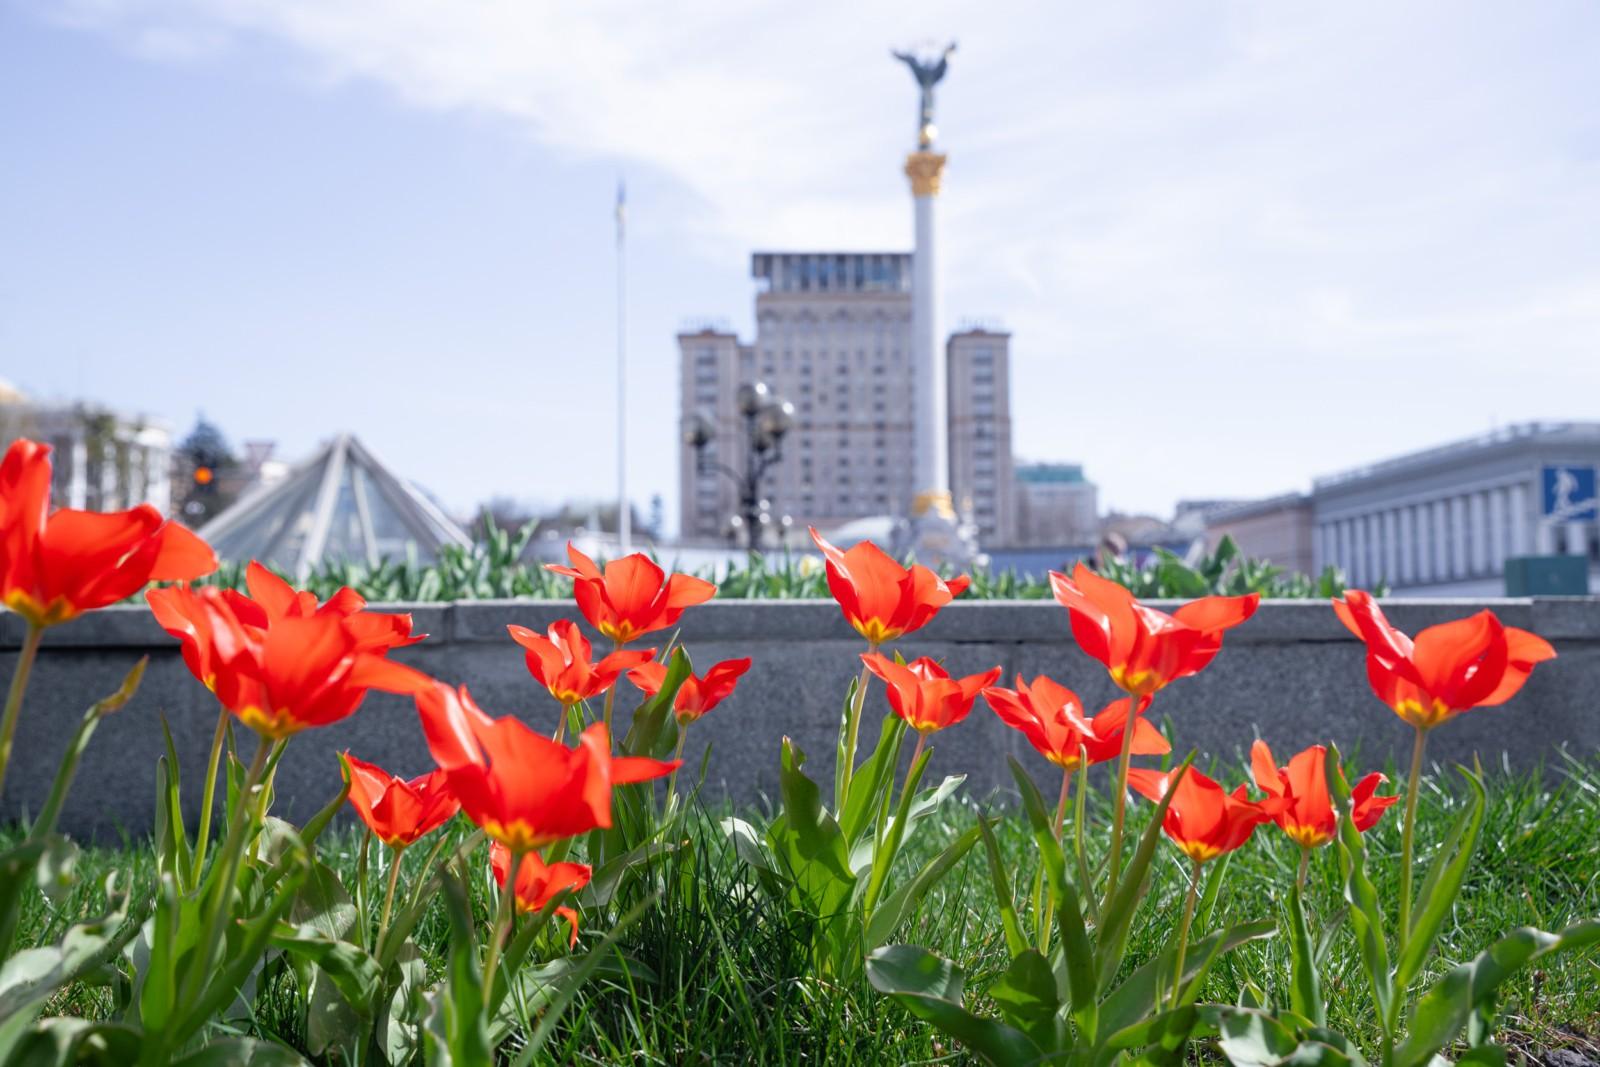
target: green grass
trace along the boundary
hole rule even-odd
[[[549,1062],[663,1064],[970,1062],[961,1051],[859,982],[832,986],[809,977],[798,921],[747,883],[712,814],[699,812],[687,827],[684,847],[662,861],[615,905],[620,909],[648,890],[660,896],[621,940],[629,972],[591,982],[564,1016]],[[1527,923],[1551,930],[1600,911],[1600,759],[1566,762],[1534,774],[1490,773],[1490,802],[1477,855],[1454,915],[1443,930],[1429,976],[1479,951],[1504,930]],[[958,961],[967,970],[969,997],[986,988],[1007,963],[983,852],[977,848],[934,893],[898,940],[919,943]],[[1585,1035],[1600,1029],[1600,956],[1589,952],[1517,979],[1504,996],[1509,1041],[1527,1050],[1586,1045]],[[1234,857],[1216,922],[1278,917],[1298,852],[1270,825]],[[24,943],[58,939],[66,924],[96,911],[99,879],[114,869],[147,887],[154,867],[147,847],[131,841],[120,847],[85,849],[78,860],[78,885],[55,907],[35,895],[23,919]],[[1348,925],[1343,926],[1322,974],[1331,1025],[1370,1046],[1374,1026]],[[1248,983],[1268,991],[1288,988],[1288,944],[1275,938],[1248,945],[1223,961],[1209,981],[1206,999],[1232,1002]],[[1183,887],[1176,851],[1163,844],[1149,900],[1134,926],[1125,967],[1137,966],[1170,938]],[[1466,799],[1466,790],[1450,771],[1425,780],[1419,835],[1424,858]],[[257,1027],[292,1046],[302,1040],[293,981],[266,982],[256,1004]],[[1367,836],[1370,871],[1384,901],[1397,898],[1398,810]],[[957,803],[901,857],[902,872],[923,860],[975,818],[976,802]],[[1000,825],[1002,852],[1024,895],[1032,880],[1034,853],[1015,814]],[[1340,910],[1334,856],[1323,849],[1313,867],[1310,895],[1319,925]],[[54,1013],[103,1016],[112,1002],[105,988],[69,988],[48,1007]],[[321,857],[352,881],[361,837],[345,829],[323,840]],[[436,976],[442,965],[447,930],[438,907],[416,934]],[[472,889],[482,919],[489,914],[486,861]],[[1090,843],[1104,843],[1103,800],[1091,810]],[[584,932],[597,939],[609,917],[585,915]],[[1048,764],[1032,760],[1031,769],[1047,788]],[[1222,766],[1217,773],[1231,783],[1242,779],[1241,770]]]

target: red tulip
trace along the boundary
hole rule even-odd
[[[1278,768],[1268,745],[1258,738],[1252,746],[1252,769],[1258,788],[1271,797],[1287,801],[1274,820],[1302,848],[1319,847],[1331,841],[1337,832],[1337,817],[1329,794],[1326,775],[1326,746],[1314,745],[1293,756],[1286,768]],[[1387,780],[1381,773],[1372,772],[1362,778],[1351,790],[1351,813],[1356,829],[1364,833],[1377,823],[1385,810],[1399,800],[1398,796],[1376,796],[1377,787]]]
[[[749,658],[718,662],[700,676],[690,675],[686,677],[674,697],[674,712],[681,726],[697,720],[732,694],[739,678],[748,670],[753,660]],[[628,679],[649,697],[657,695],[665,681],[667,665],[651,661],[628,671]]]
[[[943,606],[967,588],[971,578],[962,575],[946,581],[921,564],[906,569],[869,541],[861,541],[847,550],[841,550],[810,529],[811,536],[825,557],[828,587],[849,622],[874,648],[925,626]]]
[[[676,573],[669,576],[647,556],[637,553],[609,562],[603,570],[569,543],[567,549],[571,567],[547,563],[546,570],[573,578],[575,599],[585,618],[603,634],[620,645],[675,624],[686,608],[708,601],[715,595],[716,586],[702,579]]]
[[[376,836],[391,848],[404,849],[450,820],[460,809],[460,804],[448,788],[447,776],[439,769],[408,781],[394,776],[374,765],[358,759],[345,752],[345,760],[349,768],[351,785],[349,800],[361,819]]]
[[[658,694],[665,683],[668,665],[657,661],[651,661],[630,669],[626,675],[627,679],[647,697],[653,698]]]
[[[591,645],[573,621],[560,619],[549,627],[545,636],[518,625],[507,626],[510,636],[526,650],[526,662],[529,672],[561,704],[571,706],[602,693],[611,687],[622,673],[651,659],[656,651],[615,651],[596,663],[592,661]]]
[[[407,613],[390,614],[366,611],[366,599],[349,587],[341,587],[326,603],[320,603],[314,594],[307,590],[296,591],[290,584],[253,559],[246,569],[246,583],[250,598],[267,618],[266,626],[278,618],[305,618],[320,614],[331,614],[345,619],[360,648],[371,651],[382,651],[417,643],[425,639],[428,635],[412,633],[412,616]]]
[[[0,600],[34,627],[55,625],[128,598],[153,581],[180,581],[198,578],[215,570],[218,562],[208,544],[180,525],[165,520],[156,508],[145,504],[125,511],[103,513],[64,508],[49,512],[51,468],[48,446],[23,439],[13,442],[0,462]]]
[[[585,730],[572,750],[530,729],[514,718],[492,719],[475,704],[464,685],[459,691],[437,682],[415,695],[430,753],[444,771],[467,816],[494,839],[521,853],[592,830],[611,827],[611,786],[650,780],[668,775],[679,765],[641,757],[611,757],[609,731],[599,722]]]
[[[1536,664],[1556,657],[1551,644],[1529,631],[1503,626],[1493,613],[1486,609],[1467,618],[1424,628],[1414,641],[1389,623],[1373,597],[1362,590],[1349,590],[1343,600],[1333,600],[1335,612],[1348,629],[1366,643],[1368,679],[1377,697],[1415,728],[1427,730],[1471,708],[1502,705],[1520,690]]]
[[[1257,825],[1272,820],[1285,805],[1283,798],[1270,797],[1264,802],[1249,801],[1246,786],[1241,785],[1230,794],[1217,782],[1191,766],[1176,785],[1172,786],[1172,773],[1143,768],[1130,769],[1128,785],[1149,799],[1158,802],[1173,788],[1173,797],[1163,821],[1163,831],[1198,865],[1241,847],[1249,839]]]
[[[978,694],[999,679],[1001,668],[997,667],[984,673],[953,680],[934,659],[923,657],[904,665],[876,653],[864,653],[861,657],[867,668],[886,683],[889,701],[893,710],[913,728],[924,734],[943,729],[960,721],[968,715]]]
[[[1078,770],[1086,755],[1089,766],[1119,758],[1131,697],[1114,701],[1090,720],[1084,719],[1082,702],[1076,694],[1041,673],[1029,686],[1019,674],[1015,689],[987,687],[982,694],[1002,721],[1023,733],[1031,745],[1047,759],[1066,770]],[[1140,755],[1158,755],[1170,752],[1170,744],[1157,728],[1140,714],[1135,720],[1130,753]],[[1141,712],[1149,698],[1141,701]]]
[[[1183,605],[1170,615],[1139,603],[1126,588],[1098,575],[1079,562],[1070,578],[1053,570],[1049,576],[1056,600],[1069,610],[1072,633],[1082,650],[1106,666],[1114,683],[1133,696],[1149,696],[1171,682],[1203,670],[1220,650],[1223,632],[1249,619],[1259,603],[1259,593],[1236,597],[1204,597]]]
[[[562,894],[580,890],[589,884],[593,870],[587,865],[569,862],[546,864],[537,852],[529,851],[523,855],[514,885],[515,900],[519,910],[537,913]],[[497,841],[490,845],[491,868],[497,883],[504,890],[512,859],[511,849]],[[575,947],[578,934],[578,913],[570,907],[559,906],[554,909],[555,914],[567,920],[570,925],[569,947]]]
[[[425,674],[387,659],[388,641],[401,642],[383,615],[376,624],[359,611],[344,614],[347,604],[310,613],[273,616],[257,601],[226,590],[175,586],[150,591],[146,597],[159,624],[182,642],[186,664],[234,715],[264,737],[278,740],[305,728],[326,725],[352,715],[370,689],[410,694],[433,683]],[[379,639],[374,633],[381,630],[389,634]]]

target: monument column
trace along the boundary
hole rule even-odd
[[[905,172],[910,180],[914,206],[915,240],[913,258],[912,330],[912,365],[914,369],[914,480],[916,492],[912,507],[913,518],[933,511],[945,518],[954,518],[949,486],[947,358],[940,341],[935,207],[946,157],[923,147],[907,156]]]
[[[894,57],[908,67],[920,88],[916,149],[906,157],[905,172],[910,181],[914,207],[915,243],[913,254],[912,329],[914,492],[910,512],[912,549],[923,561],[966,564],[976,550],[957,526],[950,493],[947,396],[948,384],[947,355],[940,332],[935,207],[946,157],[935,150],[934,89],[947,73],[949,57],[957,48],[953,42],[940,52],[893,52]]]

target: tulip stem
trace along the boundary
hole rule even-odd
[[[1054,834],[1059,844],[1062,839],[1062,830],[1069,798],[1072,779],[1072,768],[1063,769],[1062,782],[1053,826]]]
[[[440,853],[449,842],[449,833],[441,833],[438,840],[425,859],[421,869],[417,875],[418,892],[413,892],[410,900],[414,903],[421,888],[425,883],[427,877]]]
[[[1412,898],[1414,832],[1426,734],[1424,728],[1416,727],[1412,759],[1407,785],[1407,795],[1401,845],[1401,875],[1398,934],[1397,943],[1401,951],[1409,939]]]
[[[912,797],[922,775],[929,754],[924,751],[928,734],[920,730],[897,806],[893,824],[882,844],[875,849],[864,907],[865,914],[870,917],[878,901],[894,859],[903,840]]]
[[[613,712],[616,692],[618,685],[614,683],[606,692],[603,708],[603,720],[608,736],[608,744],[612,728]],[[623,642],[619,639],[613,639],[613,654],[623,649]]]
[[[486,956],[484,970],[484,985],[486,990],[492,990],[502,943],[510,929],[513,917],[513,904],[516,893],[516,885],[525,851],[512,850],[510,867],[504,884],[501,888],[498,910]]]
[[[195,886],[199,884],[208,848],[215,797],[218,766],[231,712],[225,707],[220,707],[211,748],[209,762],[205,778],[194,855],[191,883]]]
[[[0,793],[3,793],[3,787],[24,695],[43,634],[43,627],[31,622],[25,636],[11,680],[3,715],[0,719]]]
[[[258,819],[255,793],[260,785],[271,753],[280,743],[262,736],[239,795],[237,809],[230,813],[229,826],[222,848],[223,874],[213,888],[208,907],[208,918],[199,965],[188,974],[185,1001],[192,1003],[212,977],[212,970],[231,907],[231,899],[250,831]]]
[[[1176,957],[1173,981],[1173,991],[1172,1006],[1175,1009],[1180,1006],[1183,990],[1183,978],[1186,953],[1190,931],[1195,911],[1202,874],[1202,863],[1195,860],[1191,873],[1184,913],[1178,933],[1176,944]]]
[[[684,752],[688,728],[687,724],[680,724],[673,760],[680,765],[675,766],[669,777],[667,803],[670,811],[673,806],[676,795],[676,784]]]
[[[562,704],[557,727],[552,739],[558,743],[563,743],[569,718],[575,705],[569,704]]]
[[[1074,849],[1078,875],[1082,889],[1081,897],[1092,918],[1098,923],[1098,911],[1084,850],[1084,828],[1087,817],[1087,769],[1089,765],[1086,749],[1080,743],[1078,765],[1086,772],[1078,776],[1075,801],[1074,820]]]
[[[366,948],[366,936],[370,929],[370,895],[368,883],[368,872],[370,847],[375,834],[369,827],[363,836],[358,855],[356,872],[354,897],[358,915],[357,927],[361,932],[361,947]]]
[[[1307,880],[1311,851],[1309,847],[1302,846],[1296,881],[1297,888],[1303,890]]]
[[[836,809],[842,811],[852,780],[866,690],[870,680],[870,669],[863,663],[849,717],[843,763],[837,770]],[[869,641],[868,655],[878,652],[878,644]]]
[[[1047,956],[1056,901],[1053,884],[1044,895],[1044,904],[1041,921],[1038,930],[1039,951]],[[1063,839],[1062,831],[1069,798],[1072,779],[1072,769],[1064,768],[1062,778],[1062,783],[1053,825],[1054,836],[1059,846]],[[1043,864],[1038,875],[1042,879],[1043,874]],[[1035,896],[1039,896],[1039,890],[1036,884]]]
[[[432,880],[434,864],[443,850],[450,840],[449,833],[439,833],[439,839],[426,857],[421,868],[416,874],[412,890],[408,899],[407,908],[414,909]],[[471,848],[475,848],[482,838],[482,831],[475,831],[467,841]]]
[[[374,955],[381,959],[389,927],[398,879],[406,846],[397,846],[392,849],[390,869],[386,894],[379,925]]]
[[[1111,901],[1117,891],[1120,880],[1127,798],[1127,784],[1131,761],[1131,749],[1139,708],[1140,698],[1130,693],[1129,698],[1129,713],[1124,723],[1122,742],[1118,763],[1113,825],[1109,857],[1109,882],[1102,907],[1109,909]]]

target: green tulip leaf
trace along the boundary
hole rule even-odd
[[[119,1067],[139,1061],[143,1039],[134,1027],[71,1017],[49,1017],[30,1024],[28,1015],[19,1015],[0,1025],[0,1062],[10,1067]]]
[[[1045,1054],[1027,1034],[1004,1023],[971,1013],[963,1004],[964,973],[954,963],[916,946],[896,945],[876,949],[866,960],[866,973],[871,987],[895,1000],[915,1016],[930,1023],[996,1067],[1034,1063]]]
[[[16,953],[0,965],[0,1022],[32,1010],[57,990],[86,973],[104,966],[117,958],[123,947],[138,933],[139,923],[129,918],[129,895],[119,890],[114,873],[106,877],[105,891],[112,909],[102,918],[70,926],[59,944],[26,949]]]
[[[885,792],[892,789],[894,771],[897,765],[905,728],[904,720],[892,712],[886,714],[881,724],[878,741],[864,762],[853,773],[847,796],[839,812],[840,827],[852,849],[873,839],[869,833],[873,819],[883,806]]]
[[[1321,992],[1316,955],[1305,913],[1303,893],[1297,882],[1290,889],[1291,941],[1291,970],[1290,1003],[1292,1009],[1317,1025],[1325,1024],[1326,1008]]]
[[[990,819],[980,813],[978,820],[996,898],[1001,916],[1003,929],[1009,953],[1014,956],[1025,950],[1028,946],[1026,938],[1022,931],[1008,874],[1003,865]]]
[[[1392,1060],[1395,1067],[1423,1067],[1455,1038],[1474,1016],[1493,1011],[1497,991],[1503,983],[1524,968],[1548,956],[1600,944],[1600,919],[1573,924],[1554,934],[1524,926],[1510,932],[1472,959],[1455,966],[1419,999],[1412,1015],[1409,1032]]]
[[[981,831],[976,826],[958,837],[937,856],[924,865],[913,878],[890,893],[880,901],[867,922],[865,934],[865,947],[869,951],[882,945],[914,912],[926,895],[971,849],[978,841]]]
[[[988,990],[988,995],[996,1004],[1006,1022],[1024,1033],[1043,1050],[1054,1052],[1065,1048],[1068,1040],[1065,1021],[1062,1017],[1054,972],[1048,960],[1036,949],[1029,948],[1014,957],[1005,973]]]
[[[1142,836],[1132,858],[1122,874],[1122,881],[1110,899],[1101,919],[1096,950],[1096,966],[1102,989],[1115,977],[1131,921],[1145,893],[1145,881],[1162,833],[1164,819],[1182,775],[1186,773],[1194,758],[1192,754],[1170,772],[1168,790],[1156,805],[1150,822]]]
[[[308,1067],[308,1062],[292,1050],[281,1045],[246,1037],[234,1037],[213,1042],[194,1052],[171,1061],[171,1067]]]
[[[1472,856],[1485,813],[1486,792],[1478,776],[1461,767],[1461,772],[1473,791],[1471,801],[1454,822],[1416,898],[1421,905],[1413,914],[1411,929],[1399,951],[1396,963],[1395,988],[1401,993],[1408,989],[1419,974],[1446,919],[1453,909]]]
[[[1391,1011],[1397,994],[1390,968],[1390,959],[1385,933],[1383,910],[1375,888],[1366,872],[1366,852],[1361,834],[1355,826],[1351,809],[1351,791],[1342,769],[1342,762],[1337,747],[1331,745],[1325,768],[1329,790],[1340,813],[1337,844],[1344,883],[1344,896],[1350,907],[1349,914],[1372,992],[1375,1011],[1380,1024],[1391,1037]]]
[[[1146,961],[1102,1001],[1100,1007],[1100,1032],[1113,1034],[1132,1026],[1151,1014],[1156,1005],[1159,983],[1169,981],[1173,963],[1171,953],[1164,953]],[[1275,935],[1276,925],[1264,920],[1231,926],[1212,933],[1192,943],[1186,954],[1182,985],[1187,988],[1193,985],[1218,958],[1246,943]]]

